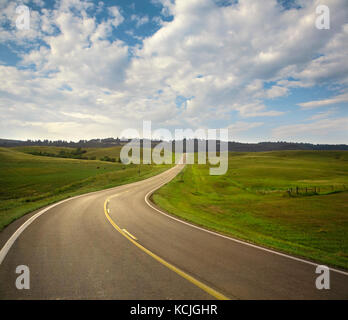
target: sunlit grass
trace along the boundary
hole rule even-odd
[[[146,178],[159,173],[169,168],[169,165],[125,165],[121,163],[114,163],[99,161],[68,159],[38,156],[34,156],[11,149],[0,148],[0,230],[17,218],[26,213],[56,201],[79,194],[98,190],[123,184],[129,183]],[[107,150],[110,155],[115,154],[119,154],[119,148],[116,150]],[[106,154],[104,149],[100,154]],[[48,152],[53,151],[51,146]],[[90,151],[96,153],[96,149]]]
[[[304,151],[284,151],[282,152],[245,153],[230,153],[228,174],[220,176],[209,176],[209,165],[188,165],[182,173],[170,183],[159,190],[153,197],[154,201],[169,212],[200,225],[246,240],[332,265],[348,268],[348,191],[343,191],[348,185],[348,152]],[[306,187],[319,186],[321,193],[295,196],[288,196],[287,189],[297,187]],[[342,190],[343,192],[331,192],[334,190]]]

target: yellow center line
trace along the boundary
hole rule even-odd
[[[121,230],[132,238],[132,239],[137,240],[139,240],[137,238],[125,229],[123,229]]]
[[[122,235],[144,252],[162,264],[182,277],[198,287],[207,293],[219,300],[229,300],[229,298],[214,289],[210,287],[178,268],[163,259],[140,244],[133,239],[125,229],[122,230],[117,224],[113,221],[108,212],[107,205],[108,201],[112,198],[119,195],[118,194],[108,198],[104,203],[104,212],[106,217],[113,227]]]

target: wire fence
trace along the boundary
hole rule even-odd
[[[297,186],[288,188],[287,193],[291,196],[301,195],[318,194],[327,194],[331,193],[340,192],[347,190],[347,186],[345,185],[331,185],[329,186],[319,186],[299,187]]]

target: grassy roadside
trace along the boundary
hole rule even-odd
[[[135,165],[124,165],[120,163],[114,163],[99,161],[69,159],[35,156],[7,148],[0,148],[0,230],[13,221],[27,213],[54,202],[76,195],[104,189],[141,180],[163,172],[171,166],[167,165],[141,165],[139,170],[139,166]],[[119,156],[119,147],[115,150],[109,150],[109,154]],[[94,150],[88,150],[91,152],[97,152]]]
[[[246,153],[229,153],[229,170],[225,176],[209,176],[209,165],[190,165],[170,183],[158,190],[153,196],[154,202],[167,211],[184,219],[213,230],[268,247],[323,263],[348,269],[348,191],[344,191],[344,185],[348,187],[348,152],[315,152],[286,151],[280,152]],[[301,194],[297,196],[289,196],[287,189],[301,187],[320,186],[320,194]]]
[[[61,156],[61,158],[75,158],[71,156],[68,156],[75,152],[76,152],[77,148],[65,147],[43,146],[23,146],[19,147],[13,147],[9,149],[33,155],[39,155],[39,153],[45,154],[54,155],[58,157],[62,153],[68,155],[67,157]],[[98,148],[80,148],[83,153],[80,157],[86,158],[90,160],[100,160],[107,157],[111,159],[115,159],[115,162],[118,162],[120,155],[121,150],[122,146],[114,146],[116,147]]]

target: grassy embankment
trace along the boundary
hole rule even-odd
[[[127,165],[95,160],[88,160],[66,159],[33,155],[22,152],[30,152],[34,150],[40,150],[52,153],[58,153],[62,149],[67,149],[68,152],[75,149],[67,148],[43,147],[24,147],[22,148],[0,148],[0,230],[13,221],[27,213],[46,205],[71,196],[124,184],[147,178],[168,169],[169,165],[140,165],[140,173],[138,165]],[[120,147],[113,148],[85,149],[88,156],[102,157],[106,156],[119,158]]]
[[[41,146],[23,146],[21,147],[15,147],[10,149],[30,154],[37,155],[43,154],[42,156],[48,155],[65,158],[74,158],[79,156],[83,159],[80,160],[101,160],[107,158],[114,159],[114,162],[118,161],[120,153],[121,146],[110,147],[106,148],[81,148],[81,154],[78,155],[76,154],[77,148],[63,147]]]
[[[229,153],[229,170],[225,176],[209,176],[208,165],[190,165],[170,183],[155,193],[153,199],[158,205],[171,213],[184,219],[213,230],[268,247],[324,263],[348,269],[348,190],[344,191],[348,184],[348,152],[302,151],[286,151],[282,152],[247,153]],[[292,187],[294,191],[298,187],[320,187],[320,193],[296,194],[288,195],[287,190]]]

